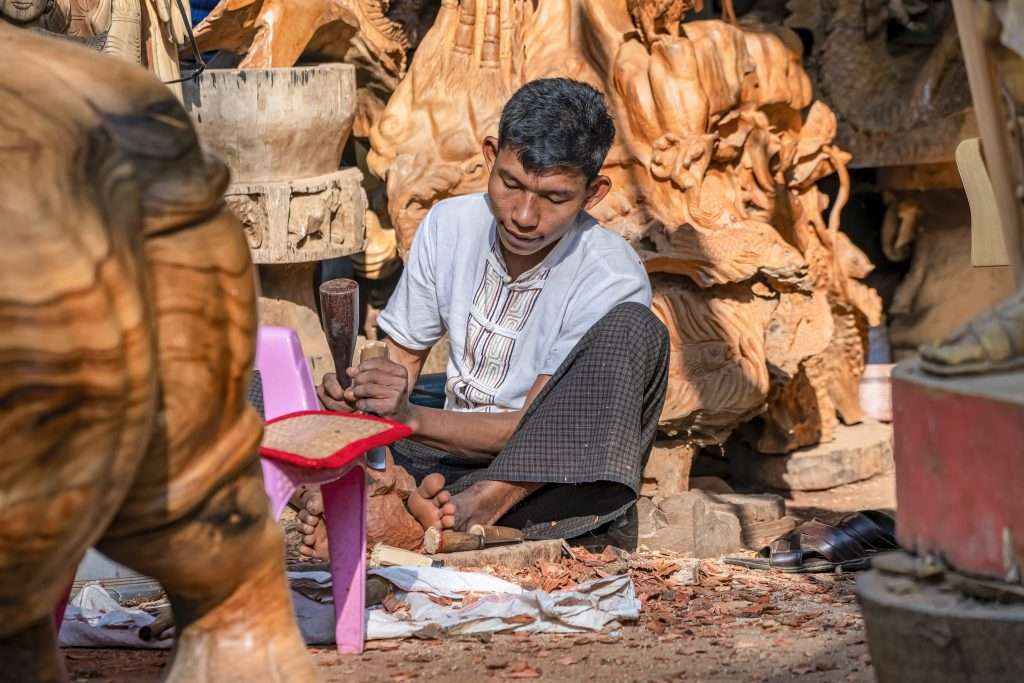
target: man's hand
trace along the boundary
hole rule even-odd
[[[344,401],[344,390],[339,382],[335,373],[326,373],[323,378],[323,383],[317,387],[317,393],[320,401],[327,410],[339,412],[349,412],[353,411],[353,407]]]
[[[344,401],[356,409],[407,424],[410,420],[412,411],[408,398],[409,392],[409,375],[405,366],[385,358],[374,358],[360,364],[357,368],[349,368],[345,371],[352,381],[350,386],[343,394]]]

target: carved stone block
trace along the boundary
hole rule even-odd
[[[255,261],[260,264],[308,262],[348,255],[363,250],[365,241],[365,217],[367,201],[362,185],[362,174],[358,169],[350,168],[319,176],[279,182],[238,182],[228,187],[226,200],[243,223]]]
[[[712,501],[700,492],[690,491],[667,498],[656,504],[648,498],[640,498],[638,502],[639,531],[639,543],[652,550],[671,551],[685,557],[705,558],[718,557],[742,548],[742,525],[739,516]]]

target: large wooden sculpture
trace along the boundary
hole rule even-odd
[[[412,47],[420,29],[418,25],[404,25],[385,16],[390,4],[384,0],[222,0],[194,30],[201,51],[222,50],[239,55],[239,69],[292,67],[301,60],[319,62],[343,61],[356,66],[359,86],[358,111],[354,133],[364,138],[406,70],[406,53]],[[410,6],[402,16],[411,21],[418,17],[417,7]],[[420,1],[404,5],[423,5]]]
[[[170,91],[140,69],[71,44],[0,24],[0,170],[0,242],[0,432],[5,446],[0,457],[0,681],[56,681],[62,678],[51,616],[85,550],[94,544],[110,557],[160,581],[169,594],[178,628],[176,653],[166,681],[309,681],[316,678],[297,629],[285,580],[281,532],[270,518],[256,454],[262,432],[260,418],[246,403],[256,321],[253,269],[244,233],[221,199],[228,176],[222,163],[203,155],[186,113]]]
[[[136,64],[143,64],[166,82],[178,80],[180,73],[177,57],[178,46],[185,45],[186,28],[182,8],[187,14],[188,0],[181,0],[180,8],[177,0],[17,0],[0,1],[0,18],[19,26],[39,29],[68,37],[91,46],[103,53],[118,57]]]
[[[693,2],[578,0],[446,1],[371,136],[370,169],[387,181],[390,217],[402,251],[408,249],[421,216],[440,198],[485,189],[486,173],[480,149],[483,136],[495,134],[502,105],[516,88],[530,79],[559,74],[588,82],[605,92],[617,120],[617,139],[604,168],[615,188],[594,215],[627,238],[644,257],[655,288],[654,309],[672,334],[672,371],[662,428],[686,434],[696,443],[720,442],[740,423],[763,412],[757,446],[765,452],[781,452],[830,438],[838,416],[849,423],[861,419],[858,391],[868,327],[879,322],[881,302],[859,280],[872,266],[839,230],[840,214],[848,193],[847,154],[834,147],[837,119],[825,104],[811,102],[810,82],[801,65],[800,42],[793,33],[777,27],[706,21],[675,22]],[[816,184],[822,177],[838,172],[841,188],[833,206]]]

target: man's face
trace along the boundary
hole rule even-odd
[[[38,19],[43,13],[48,5],[47,0],[0,0],[0,17],[5,17],[16,23],[26,23]]]
[[[497,223],[499,239],[508,252],[521,256],[533,255],[553,245],[575,225],[579,213],[597,204],[610,189],[610,180],[602,175],[589,182],[581,172],[570,169],[549,171],[539,174],[526,171],[514,151],[506,148],[498,151],[497,139],[490,137],[484,141],[484,155],[490,168],[488,192]]]

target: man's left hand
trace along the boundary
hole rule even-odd
[[[411,407],[408,398],[408,371],[403,365],[384,358],[374,358],[346,371],[352,382],[344,394],[345,400],[359,410],[404,423],[409,422]]]

